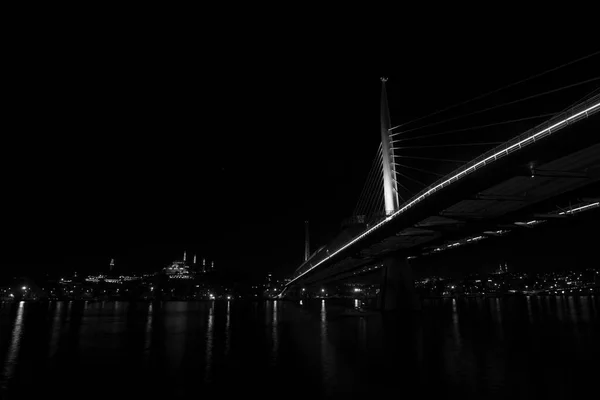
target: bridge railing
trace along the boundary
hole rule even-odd
[[[358,233],[354,238],[334,249],[324,252],[309,263],[295,271],[293,278],[294,279],[304,274],[322,262],[366,235],[387,221],[401,214],[425,198],[442,189],[471,173],[509,154],[533,143],[565,127],[600,111],[600,93],[572,107],[500,145],[484,153],[436,181],[402,204],[397,212],[390,216],[384,217],[367,225],[363,231]]]

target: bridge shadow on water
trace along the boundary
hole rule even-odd
[[[356,398],[413,395],[422,398],[456,397],[472,399],[517,397],[566,398],[583,396],[594,387],[595,378],[600,370],[593,355],[600,353],[599,301],[593,296],[569,297],[549,297],[425,300],[422,313],[414,314],[382,314],[363,310],[353,301],[328,301],[196,302],[130,303],[112,302],[3,303],[0,308],[0,377],[2,399],[48,397],[65,399],[86,398],[222,398],[268,397],[273,398]]]

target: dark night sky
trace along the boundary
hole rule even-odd
[[[4,134],[0,163],[2,170],[2,272],[21,273],[44,270],[91,270],[105,266],[111,257],[133,269],[157,269],[187,249],[214,260],[234,277],[273,271],[287,273],[297,266],[303,254],[303,221],[310,219],[314,246],[321,245],[337,233],[341,220],[352,213],[379,141],[380,76],[387,74],[392,123],[399,123],[496,88],[598,50],[584,45],[550,53],[557,43],[534,38],[515,41],[490,40],[485,45],[449,35],[388,49],[384,57],[328,42],[277,41],[254,37],[214,41],[152,37],[137,34],[115,37],[99,34],[82,37],[68,34],[29,37],[26,46],[15,46],[10,66],[12,124]],[[561,86],[563,82],[547,80],[538,86],[509,93],[507,100]],[[578,81],[565,73],[552,79]],[[594,70],[589,61],[580,76]]]

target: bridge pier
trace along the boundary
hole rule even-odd
[[[421,310],[421,301],[415,290],[412,268],[405,256],[400,256],[392,255],[385,258],[383,264],[380,291],[378,298],[378,308],[382,311],[386,311],[412,312]]]

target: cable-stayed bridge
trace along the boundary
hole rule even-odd
[[[600,151],[600,97],[599,76],[582,79],[514,100],[497,103],[460,115],[408,129],[409,124],[426,118],[420,118],[395,127],[391,123],[386,89],[387,79],[382,77],[380,143],[369,174],[353,215],[346,221],[340,234],[328,244],[305,256],[305,260],[296,270],[280,296],[291,294],[297,288],[339,280],[377,269],[382,269],[380,304],[385,309],[404,307],[417,308],[410,263],[410,259],[440,253],[457,247],[474,245],[482,240],[511,234],[515,230],[532,228],[555,220],[595,214],[599,211]],[[516,106],[519,115],[507,113],[502,121],[456,128],[451,124],[460,119],[500,110]],[[463,138],[469,133],[492,128],[493,141],[481,140],[463,143],[436,143],[436,139],[459,134]],[[440,115],[451,109],[486,97],[556,71],[558,67],[450,107],[434,112],[430,116]],[[520,125],[528,122],[535,124],[512,137],[499,140],[512,124]],[[456,159],[455,154],[469,155],[468,149],[487,148],[467,162]],[[541,108],[530,103],[552,95],[554,100],[541,102]],[[449,124],[451,128],[440,132],[431,129]],[[542,109],[549,106],[560,107],[560,111],[550,112]],[[460,165],[448,172],[447,165]],[[419,130],[425,133],[418,136],[411,135]],[[581,62],[597,53],[572,62]]]

